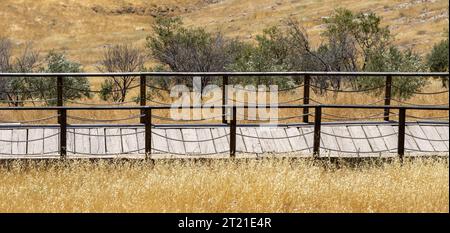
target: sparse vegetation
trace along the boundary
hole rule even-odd
[[[147,46],[151,49],[153,57],[162,65],[173,71],[222,71],[226,70],[239,71],[293,71],[297,70],[322,71],[425,71],[426,67],[420,56],[414,53],[410,49],[402,50],[393,45],[392,35],[386,26],[381,26],[382,18],[372,12],[362,12],[354,13],[348,9],[338,8],[330,17],[323,20],[326,26],[323,36],[323,41],[318,49],[313,48],[307,32],[299,22],[291,18],[284,21],[283,26],[275,26],[265,29],[261,35],[257,35],[255,44],[238,41],[229,41],[222,38],[220,34],[215,35],[208,33],[202,28],[185,28],[179,18],[158,18],[154,28],[156,36],[149,37]],[[363,77],[347,80],[343,77],[323,77],[319,79],[313,78],[313,83],[319,87],[320,93],[324,93],[322,89],[331,86],[335,89],[351,87],[355,89],[373,89],[384,84],[384,80],[377,78]],[[423,78],[405,79],[401,77],[395,77],[393,82],[396,87],[392,94],[396,97],[406,99],[411,97],[414,92],[419,92],[428,81]],[[239,83],[244,85],[250,82],[254,84],[277,84],[279,88],[286,88],[302,81],[301,78],[285,79],[274,79],[270,77],[255,77],[251,79],[246,79]],[[202,86],[208,85],[210,79],[203,77]],[[379,95],[381,89],[375,89],[374,94]],[[183,82],[182,78],[175,83]]]
[[[418,54],[425,54],[430,50],[432,45],[446,38],[442,34],[442,28],[448,28],[448,10],[449,4],[447,0],[425,1],[412,1],[408,0],[390,1],[357,1],[353,0],[335,1],[292,1],[282,0],[279,6],[272,1],[261,0],[245,1],[223,1],[219,4],[209,4],[208,1],[198,0],[134,0],[112,1],[113,0],[77,1],[62,0],[57,4],[49,0],[27,2],[11,0],[2,0],[2,7],[0,11],[0,31],[16,42],[33,40],[41,53],[45,53],[57,48],[66,48],[68,58],[83,64],[85,70],[91,72],[96,71],[95,65],[101,57],[103,44],[136,43],[140,45],[145,44],[145,38],[151,31],[151,26],[154,22],[155,16],[162,15],[180,16],[187,26],[202,26],[209,32],[214,32],[220,29],[226,37],[237,37],[253,42],[256,34],[260,34],[264,29],[277,24],[279,19],[291,15],[302,22],[308,31],[314,47],[318,47],[320,43],[320,35],[323,30],[323,23],[321,18],[330,15],[335,8],[343,7],[355,12],[373,10],[377,15],[382,16],[384,25],[389,25],[395,38],[395,44],[413,48]],[[420,37],[420,41],[415,41],[419,30],[426,30],[427,34]],[[408,15],[407,19],[397,19],[400,11]],[[84,20],[75,24],[72,19],[80,17]],[[73,30],[66,29],[73,26]]]
[[[341,71],[425,71],[429,69],[418,54],[409,49],[400,48],[399,43],[383,23],[387,22],[391,19],[384,20],[377,14],[364,11],[355,13],[345,9],[338,9],[328,17],[321,19],[322,36],[320,40],[315,36],[311,37],[315,30],[306,30],[311,26],[294,18],[283,19],[283,23],[267,28],[252,41],[244,40],[211,32],[206,25],[192,27],[191,23],[182,23],[180,19],[168,17],[158,17],[155,24],[146,24],[154,27],[152,33],[147,33],[147,51],[137,43],[133,46],[126,43],[109,46],[103,50],[104,56],[97,65],[104,71],[147,71],[151,70],[160,71],[267,71],[318,70]],[[359,94],[350,95],[341,94],[330,97],[322,88],[345,89],[364,89],[384,85],[384,79],[363,77],[350,81],[344,77],[328,77],[317,79],[312,76],[312,82],[317,88],[313,88],[314,93],[311,97],[320,102],[342,104],[361,104],[363,99],[367,103],[371,103],[382,98],[382,89],[374,90],[371,95]],[[138,91],[129,89],[136,83],[132,77],[119,77],[115,79],[89,79],[91,88],[101,92],[88,102],[92,104],[110,103],[110,101],[120,102],[138,99]],[[434,95],[432,99],[416,95],[412,97],[411,93],[419,91],[423,88],[427,91],[442,91],[442,87],[422,79],[403,79],[394,76],[394,85],[401,88],[393,88],[393,98],[404,99],[416,104],[444,104],[448,101],[445,95]],[[279,79],[268,77],[258,77],[253,80],[245,80],[255,84],[277,84],[281,88],[302,84],[302,77],[292,77],[292,79]],[[146,80],[164,88],[169,88],[180,81],[175,77],[169,78],[154,78]],[[149,88],[149,99],[160,102],[171,102],[169,96]],[[26,94],[30,91],[29,85],[21,87],[25,94],[12,104],[22,104],[24,100],[31,100],[32,96]],[[82,84],[80,93],[71,96],[78,98],[90,97]],[[292,94],[301,94],[301,90],[295,93],[287,93],[280,95],[279,100],[292,100]],[[33,114],[23,115],[19,114],[12,117],[19,119],[33,118]],[[111,116],[115,115],[119,117],[129,113],[125,111],[117,112],[111,111]],[[230,83],[248,84],[234,77]],[[434,112],[419,112],[423,116],[435,116]],[[210,80],[203,77],[202,86],[208,84]],[[362,112],[350,112],[350,116],[359,116]],[[120,54],[116,53],[119,47],[124,48]],[[0,83],[0,89],[5,88],[4,81]],[[151,57],[143,57],[150,50]],[[89,113],[93,118],[97,117],[97,113]],[[1,49],[7,53],[11,54],[11,50]],[[27,58],[25,64],[33,60]],[[6,96],[2,94],[2,99],[7,100]],[[322,41],[321,45],[317,45],[317,41]],[[38,95],[37,100],[44,98]],[[130,61],[135,65],[130,65]]]
[[[148,36],[146,46],[151,52],[151,62],[155,62],[165,70],[180,71],[287,71],[299,70],[320,71],[423,71],[427,70],[421,57],[409,49],[400,49],[396,46],[390,31],[387,26],[382,25],[382,18],[375,13],[364,11],[356,12],[343,8],[337,8],[330,16],[322,19],[324,27],[320,44],[316,49],[302,23],[293,18],[285,19],[283,24],[266,28],[261,35],[257,35],[254,43],[225,37],[220,33],[209,33],[203,26],[197,27],[184,26],[179,17],[156,17],[152,33]],[[98,69],[105,72],[128,72],[146,70],[155,70],[155,68],[144,68],[144,63],[150,62],[143,54],[143,50],[125,43],[106,47]],[[344,77],[329,77],[313,78],[312,82],[318,88],[317,93],[324,94],[323,88],[341,89],[345,88],[362,89],[371,89],[382,85],[383,79],[363,77],[348,80]],[[135,81],[135,77],[112,77],[102,82],[100,90],[100,98],[105,101],[124,102],[131,87]],[[407,99],[415,92],[419,92],[427,83],[426,79],[410,79],[406,82],[400,77],[395,77],[393,97]],[[281,89],[303,82],[301,77],[289,79],[274,79],[270,77],[255,77],[244,82],[234,81],[244,85],[250,82],[254,84],[277,84]],[[433,70],[445,68],[445,54],[438,54],[445,49],[445,40],[442,48],[436,47],[428,59],[428,66]],[[16,84],[15,89],[24,89],[17,95],[8,98],[14,100],[13,105],[19,105],[32,97],[25,89],[30,85]],[[26,66],[37,60],[37,53],[26,49],[29,55],[25,54],[21,57],[26,60],[16,64],[24,64],[17,70],[33,70]],[[181,82],[190,85],[190,82],[174,77],[170,82],[164,81],[158,85],[169,87]],[[210,83],[211,78],[202,78],[202,88]],[[378,96],[381,89],[375,89],[373,94]],[[159,82],[159,79],[152,79],[151,82]]]
[[[181,23],[180,19],[168,18],[160,18],[155,27],[156,34],[152,34],[147,41],[147,52],[151,51],[150,55],[158,58],[151,68],[144,67],[144,50],[134,46],[124,44],[111,46],[104,50],[105,56],[100,65],[102,71],[128,71],[135,70],[174,71],[200,70],[261,71],[299,70],[360,71],[424,71],[429,70],[420,56],[408,49],[399,49],[393,42],[386,28],[379,24],[383,21],[375,14],[356,14],[340,8],[332,17],[324,19],[327,33],[324,33],[324,43],[315,49],[309,35],[300,22],[290,18],[283,21],[281,25],[268,28],[260,35],[256,36],[256,43],[227,39],[200,28],[192,28]],[[329,92],[322,91],[323,88],[334,88],[367,89],[384,85],[384,79],[363,77],[349,81],[344,77],[333,76],[318,79],[312,76],[312,82],[317,88],[313,88],[314,94],[310,97],[320,102],[333,104],[351,104],[372,103],[382,98],[382,87],[370,94],[348,94],[342,93],[331,98]],[[410,95],[423,89],[429,92],[442,90],[442,86],[424,79],[404,79],[394,76],[394,85],[402,88],[393,88],[393,97],[400,99],[408,99],[408,102],[418,104],[444,104],[448,102],[446,95],[434,95],[432,99],[422,95]],[[109,78],[106,82],[94,79],[89,79],[91,88],[95,90],[100,89],[100,94],[88,102],[93,104],[114,101],[137,100],[139,93],[129,88],[136,83],[132,77],[117,77],[115,81]],[[254,84],[278,84],[280,88],[302,85],[302,77],[293,77],[289,79],[280,79],[268,77],[257,77],[252,80],[248,79],[244,81],[236,78],[231,79],[231,83],[246,84],[250,82]],[[181,81],[191,86],[190,80],[177,80],[177,76],[170,79],[164,78],[153,78],[146,80],[150,84],[168,89]],[[172,102],[166,93],[149,88],[147,99],[159,102]],[[332,109],[333,114],[359,117],[366,114],[379,113],[375,111],[356,111],[343,113],[338,109]],[[291,101],[293,94],[301,95],[301,89],[294,92],[280,94],[279,101]],[[39,113],[23,115],[19,113],[9,117],[20,120],[32,119]],[[432,111],[420,111],[418,115],[424,117],[442,117],[440,113]],[[110,111],[109,116],[120,118],[131,113],[129,111]],[[90,113],[80,111],[76,114],[87,114],[93,118],[102,117],[98,112]],[[346,43],[342,50],[338,50],[335,43]],[[89,97],[81,92],[76,98]],[[209,79],[203,78],[202,85],[209,83]],[[281,111],[280,114],[300,114]],[[346,55],[342,62],[336,58]],[[212,59],[214,54],[219,54],[216,60]],[[377,38],[382,38],[383,42],[376,42]],[[193,40],[196,46],[189,46]],[[1,113],[6,116],[10,113]],[[162,110],[163,115],[168,114]]]
[[[372,12],[366,13],[362,12],[354,13],[347,9],[339,8],[330,17],[323,20],[326,26],[323,36],[323,41],[318,49],[313,48],[307,32],[299,22],[291,18],[286,20],[283,24],[284,28],[276,26],[265,29],[262,34],[256,36],[256,44],[240,42],[238,47],[240,52],[230,58],[235,58],[231,64],[225,67],[234,71],[286,71],[299,70],[324,71],[426,71],[426,67],[420,56],[409,49],[401,50],[393,45],[393,37],[387,27],[381,26],[382,18]],[[336,89],[351,87],[355,89],[372,89],[383,84],[383,79],[365,77],[347,80],[343,77],[320,78],[312,81],[319,87],[322,94],[322,89],[331,86]],[[407,80],[400,77],[394,77],[394,84],[397,88],[393,92],[393,96],[406,99],[411,97],[413,92],[419,92],[427,83],[426,79],[420,78]],[[280,88],[288,87],[296,82],[302,82],[301,78],[292,80],[282,79],[273,79],[269,77],[256,77],[252,80],[246,79],[256,84],[277,84]],[[375,89],[373,94],[380,95],[380,89]]]

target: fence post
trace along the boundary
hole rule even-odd
[[[314,116],[315,114],[314,126],[314,130],[313,149],[313,157],[319,157],[320,153],[320,143],[321,127],[321,123],[322,107],[320,106],[316,106]]]
[[[60,127],[59,147],[60,157],[61,159],[65,159],[67,154],[67,110],[65,109],[61,109],[57,111],[59,112],[59,114],[58,118],[58,122]]]
[[[304,76],[304,90],[303,103],[304,105],[308,105],[309,104],[310,92],[310,77],[308,74]],[[308,123],[309,121],[309,108],[303,108],[303,121],[304,123]]]
[[[225,74],[222,78],[222,123],[225,124],[227,123],[226,112],[226,108],[224,106],[228,101],[228,95],[227,91],[228,81],[228,76],[226,75]]]
[[[233,105],[232,110],[232,116],[230,124],[230,157],[234,158],[236,153],[236,107],[237,106]]]
[[[406,113],[406,108],[403,108],[403,107],[399,109],[399,114],[398,137],[398,154],[401,162],[403,162],[403,158],[405,150],[405,131]]]
[[[146,76],[142,74],[140,76],[140,106],[146,106]],[[142,109],[140,111],[141,116],[140,121],[140,123],[145,123],[146,119],[144,115],[146,110]]]
[[[391,103],[391,97],[392,81],[392,77],[391,75],[387,75],[386,77],[385,88],[385,98],[384,105],[389,106]],[[390,110],[387,108],[385,108],[384,111],[384,121],[388,121],[390,120],[389,116],[390,114]]]
[[[152,133],[151,129],[152,119],[152,113],[151,108],[146,108],[142,110],[144,110],[145,118],[145,159],[149,159],[149,157],[151,154],[151,137]]]
[[[57,76],[57,106],[62,106],[64,105],[63,100],[63,77],[61,76]],[[61,110],[58,110],[58,115],[60,115],[62,114]],[[61,118],[58,118],[58,123],[60,123]]]

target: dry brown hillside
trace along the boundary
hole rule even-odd
[[[192,26],[203,26],[211,31],[220,30],[229,36],[237,36],[246,40],[251,40],[266,27],[277,24],[282,19],[288,17],[294,17],[303,22],[313,40],[318,44],[318,36],[323,28],[322,17],[327,17],[336,7],[345,7],[355,11],[364,11],[371,10],[382,16],[384,24],[388,25],[395,36],[397,44],[406,47],[412,47],[416,52],[424,53],[428,51],[434,43],[445,37],[444,31],[448,31],[448,12],[449,2],[445,0],[374,0],[368,1],[346,0],[255,0],[249,1],[233,0],[99,0],[0,0],[0,36],[10,37],[15,43],[22,45],[27,41],[33,41],[36,47],[44,53],[51,49],[66,50],[69,57],[83,64],[88,71],[95,71],[94,65],[98,58],[103,46],[114,43],[125,42],[139,43],[142,47],[146,37],[151,33],[151,26],[156,15],[176,15],[181,16],[186,24]]]

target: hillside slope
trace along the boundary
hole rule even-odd
[[[151,34],[151,26],[154,21],[154,17],[158,15],[180,15],[188,26],[205,26],[209,31],[221,30],[228,36],[237,36],[246,40],[251,40],[266,27],[277,24],[281,20],[287,17],[293,17],[299,19],[304,25],[313,40],[317,45],[320,33],[323,28],[322,17],[327,17],[336,7],[345,7],[355,11],[361,11],[372,10],[383,17],[383,23],[389,26],[395,37],[396,43],[404,47],[409,47],[420,53],[428,51],[434,43],[445,37],[444,33],[448,28],[448,0],[379,0],[367,1],[345,0],[340,1],[328,0],[256,0],[249,1],[229,0],[104,0],[97,1],[89,0],[37,0],[33,1],[21,0],[0,0],[0,36],[10,37],[15,43],[22,45],[27,41],[33,41],[35,47],[44,52],[54,49],[59,50],[66,50],[69,57],[83,64],[87,70],[95,71],[95,65],[104,46],[110,44],[124,42],[131,42],[143,45],[147,36]]]

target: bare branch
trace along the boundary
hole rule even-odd
[[[102,60],[100,61],[100,65],[98,69],[103,72],[134,72],[139,71],[143,69],[146,57],[138,48],[136,48],[129,44],[120,44],[118,45],[114,45],[110,47],[107,47],[103,54]],[[115,101],[124,102],[127,94],[131,85],[134,83],[136,78],[132,76],[120,76],[118,77],[110,77],[109,79],[113,86],[111,94],[113,100]]]

